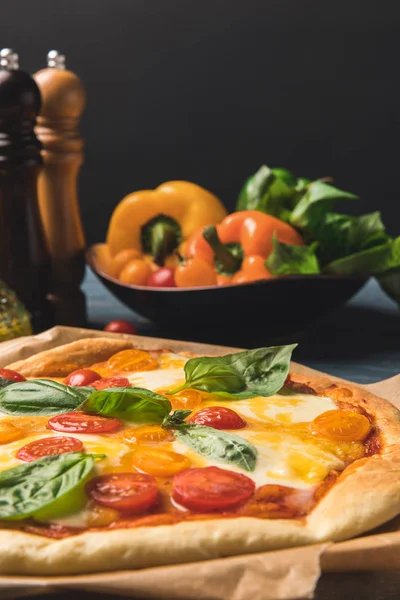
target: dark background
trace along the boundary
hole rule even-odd
[[[32,73],[45,65],[46,51],[54,47],[67,55],[67,65],[82,78],[89,96],[82,127],[86,142],[86,160],[80,178],[80,198],[88,241],[102,241],[112,209],[124,195],[136,189],[156,186],[167,179],[188,179],[210,188],[232,209],[243,180],[263,163],[291,168],[296,174],[313,177],[333,175],[338,186],[360,194],[362,200],[349,210],[364,212],[380,208],[391,233],[399,234],[399,111],[400,3],[396,0],[359,0],[145,0],[13,0],[1,2],[0,45],[13,47],[19,52],[21,66]]]

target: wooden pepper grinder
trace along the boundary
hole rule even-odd
[[[38,191],[40,211],[51,258],[51,278],[49,299],[53,307],[55,323],[64,325],[81,326],[85,324],[86,318],[85,296],[80,288],[84,275],[85,264],[84,255],[85,240],[80,215],[77,193],[77,178],[79,169],[83,161],[83,142],[79,130],[79,119],[85,107],[85,91],[79,78],[73,73],[65,69],[65,57],[54,50],[47,54],[47,68],[36,73],[34,77],[42,96],[42,109],[37,121],[36,133],[43,147],[44,168],[38,179]]]
[[[49,309],[46,299],[49,261],[39,211],[37,196],[37,177],[42,164],[41,146],[34,133],[34,127],[41,103],[39,89],[29,74],[19,70],[18,55],[12,50],[7,48],[0,51],[0,279],[13,289],[31,313],[33,330],[40,331],[49,325]]]

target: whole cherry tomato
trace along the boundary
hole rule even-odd
[[[15,382],[22,382],[26,380],[26,378],[22,375],[17,372],[10,369],[2,368],[0,368],[0,377],[5,379],[14,381]]]
[[[135,326],[128,322],[123,320],[116,320],[110,322],[105,326],[104,331],[116,333],[137,334],[137,330]]]
[[[170,268],[162,267],[150,275],[147,281],[147,285],[153,287],[177,287],[174,279],[174,271]]]
[[[89,386],[95,381],[101,379],[101,377],[98,373],[93,370],[89,369],[81,369],[75,371],[71,373],[65,378],[64,383],[65,385],[74,386]]]

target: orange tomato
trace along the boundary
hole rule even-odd
[[[141,255],[139,251],[131,248],[128,248],[117,253],[111,260],[111,265],[112,273],[118,277],[123,268],[130,262],[136,259],[140,258]]]
[[[363,415],[357,412],[342,410],[332,410],[324,413],[315,418],[311,424],[311,429],[313,433],[338,441],[362,441],[368,434],[371,428],[369,420]]]
[[[6,421],[2,421],[4,422],[0,422],[0,444],[5,444],[14,441],[23,437],[25,433],[20,429],[11,423]]]
[[[184,409],[194,409],[201,405],[202,400],[202,396],[198,391],[191,389],[186,389],[176,394],[167,396],[171,403],[173,410]]]
[[[214,266],[210,264],[201,258],[191,258],[186,261],[175,269],[175,280],[177,287],[188,287],[211,286],[217,284],[217,278]]]
[[[113,355],[107,362],[108,368],[114,371],[147,371],[157,369],[158,363],[156,359],[152,357],[149,353],[141,350],[123,350]]]
[[[167,450],[163,450],[156,448],[147,448],[145,449],[139,449],[132,453],[132,463],[138,470],[154,476],[164,477],[171,476],[190,467],[191,462],[187,457],[181,454]]]
[[[86,521],[87,527],[104,527],[116,521],[120,518],[120,513],[116,510],[111,508],[107,508],[94,503],[90,511],[87,516]]]
[[[217,274],[217,285],[220,286],[230,285],[233,283],[232,278],[232,276],[221,274]]]
[[[121,282],[136,285],[146,285],[147,279],[151,275],[152,271],[151,267],[145,260],[141,259],[136,259],[127,263],[120,273],[119,278]]]
[[[123,431],[123,437],[128,443],[141,444],[163,442],[173,441],[174,437],[171,431],[164,429],[157,425],[151,425],[147,426],[143,426],[135,428],[130,428]]]

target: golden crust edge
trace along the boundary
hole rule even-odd
[[[0,574],[55,575],[85,573],[168,565],[285,548],[327,541],[339,541],[358,535],[387,521],[400,513],[400,479],[398,475],[400,463],[400,448],[397,444],[400,432],[400,412],[388,402],[352,384],[340,383],[328,377],[316,377],[291,373],[292,381],[310,386],[320,395],[332,394],[332,386],[339,390],[344,388],[352,393],[352,399],[346,397],[346,401],[365,408],[375,417],[378,427],[382,427],[381,438],[385,444],[381,454],[356,461],[347,468],[309,516],[303,520],[272,520],[247,517],[201,521],[184,522],[172,525],[84,533],[59,541],[19,531],[0,530]]]

